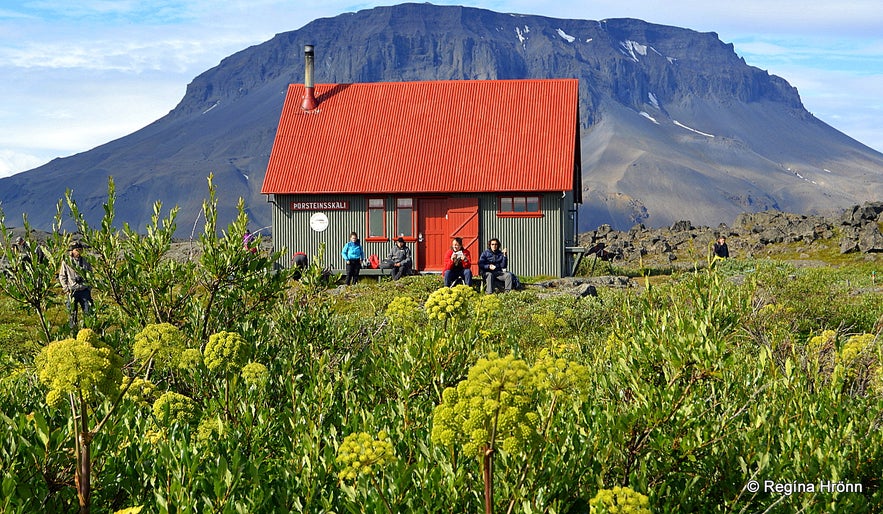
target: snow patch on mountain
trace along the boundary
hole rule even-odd
[[[220,104],[220,100],[217,100],[215,103],[208,108],[201,113],[204,114],[205,114],[212,110]]]
[[[522,45],[522,47],[527,39],[527,38],[526,34],[529,33],[529,27],[525,24],[523,32],[520,27],[516,27],[515,30],[517,38]]]
[[[644,111],[640,111],[640,115],[646,118],[652,122],[657,125],[659,125],[659,122],[652,116],[648,113]]]
[[[564,31],[558,27],[557,31],[558,35],[564,39],[571,43],[572,43],[577,39],[573,36],[569,35]]]
[[[639,62],[638,55],[643,56],[647,56],[647,46],[631,40],[620,42],[620,51],[625,55],[630,57],[634,62]]]
[[[693,132],[707,137],[713,138],[716,136],[715,135],[703,132],[700,131],[685,125],[676,120],[673,120],[673,123],[678,126],[685,129]]]
[[[660,106],[657,98],[654,93],[650,92],[651,93],[648,93],[649,100],[652,106],[656,108],[656,109],[660,109]]]

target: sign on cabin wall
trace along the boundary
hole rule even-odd
[[[350,202],[347,200],[342,200],[340,201],[331,201],[309,202],[299,202],[295,201],[291,202],[291,211],[336,210],[349,210],[350,206]]]
[[[315,212],[311,217],[309,221],[311,228],[316,232],[322,232],[328,228],[329,222],[328,218],[324,213],[320,212]]]

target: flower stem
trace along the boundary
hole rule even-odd
[[[373,486],[380,496],[389,514],[394,514],[386,498],[378,484],[373,474],[370,478]]]

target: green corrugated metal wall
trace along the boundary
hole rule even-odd
[[[274,246],[278,249],[287,248],[287,255],[280,265],[289,266],[291,253],[302,251],[312,258],[317,253],[321,243],[326,243],[325,265],[337,269],[345,267],[339,252],[353,230],[360,234],[366,255],[376,254],[382,259],[389,253],[393,242],[365,242],[367,196],[361,195],[336,195],[277,195],[272,209]],[[520,276],[563,276],[569,274],[570,266],[564,247],[573,245],[573,228],[572,193],[559,193],[541,194],[544,216],[537,218],[499,218],[496,214],[497,194],[464,195],[448,195],[452,197],[479,197],[479,253],[485,249],[487,240],[496,236],[509,251],[510,270]],[[292,211],[288,209],[292,201],[305,201],[316,202],[339,201],[345,199],[351,203],[348,211],[323,210],[329,221],[327,230],[318,233],[310,228],[309,219],[317,211]],[[387,234],[392,238],[395,228],[395,195],[388,195],[386,215]],[[417,245],[409,244],[415,253]],[[477,254],[472,257],[478,262]]]

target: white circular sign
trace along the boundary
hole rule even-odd
[[[327,229],[329,222],[328,218],[324,213],[320,212],[315,212],[310,218],[310,226],[314,231],[318,232],[322,232]]]

